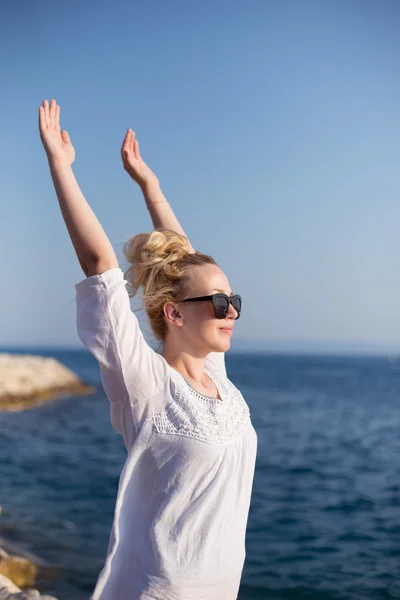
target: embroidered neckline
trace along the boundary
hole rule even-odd
[[[192,391],[206,399],[211,400],[217,400],[221,402],[223,398],[219,398],[214,396],[209,396],[202,394],[195,389],[192,385],[189,380],[184,377],[183,377],[186,383]],[[221,397],[221,395],[219,391],[217,387],[218,393]]]
[[[178,371],[171,369],[177,375],[174,379],[175,390],[173,402],[160,411],[152,414],[153,423],[158,433],[190,437],[201,441],[218,445],[224,445],[232,442],[241,436],[250,421],[250,413],[247,405],[239,391],[229,381],[218,374],[212,373],[207,368],[207,373],[215,382],[224,400],[204,396],[195,391]]]
[[[187,387],[190,393],[196,397],[207,402],[208,401],[214,404],[223,404],[229,400],[229,395],[220,377],[214,375],[208,367],[204,367],[204,371],[209,378],[215,385],[220,398],[213,396],[207,396],[198,392],[182,374],[178,371],[169,365],[174,374],[178,374],[178,375]]]

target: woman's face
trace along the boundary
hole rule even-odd
[[[188,345],[200,354],[212,352],[223,352],[228,351],[237,313],[230,304],[227,315],[223,320],[215,317],[212,301],[182,302],[176,306],[178,317],[176,334],[180,336],[186,347]],[[186,298],[193,298],[210,295],[218,292],[231,296],[232,292],[228,279],[222,270],[217,265],[207,264],[195,268],[189,289],[186,294]]]

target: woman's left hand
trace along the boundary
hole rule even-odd
[[[159,185],[158,179],[156,176],[141,158],[139,148],[139,144],[132,129],[128,129],[121,150],[121,154],[124,168],[129,174],[142,188],[151,185]]]

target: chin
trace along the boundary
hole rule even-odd
[[[226,335],[227,339],[220,339],[214,341],[216,342],[212,345],[212,349],[209,351],[216,352],[226,352],[230,349],[231,341]]]

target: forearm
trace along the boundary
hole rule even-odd
[[[153,184],[141,187],[146,203],[148,209],[153,223],[154,229],[167,229],[183,235],[187,237],[171,206],[170,205],[164,195],[159,184],[155,183]],[[190,244],[190,251],[194,253],[195,252],[192,246]]]
[[[118,261],[112,246],[102,227],[81,191],[75,177],[71,166],[61,162],[49,161],[50,170],[60,207],[66,226],[79,261],[86,275],[94,274],[99,266],[105,269],[118,266]]]

